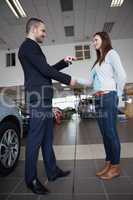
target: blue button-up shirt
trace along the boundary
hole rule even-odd
[[[113,49],[106,54],[105,59],[101,64],[100,66],[98,62],[91,71],[89,75],[89,76],[88,80],[80,79],[77,80],[78,83],[81,84],[89,86],[89,85],[93,85],[94,92],[101,91],[117,91],[119,97],[120,96],[121,96],[123,92],[124,86],[126,82],[126,73],[123,67],[119,56],[117,52]]]

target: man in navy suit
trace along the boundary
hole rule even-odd
[[[65,57],[65,58],[56,64],[52,66],[48,64],[45,56],[40,48],[39,44],[43,43],[44,39],[46,36],[45,23],[41,20],[36,18],[32,18],[28,20],[26,26],[26,30],[27,36],[25,40],[21,45],[19,49],[18,56],[24,72],[25,82],[26,97],[28,102],[30,115],[30,125],[28,133],[27,143],[26,148],[25,171],[25,180],[27,187],[31,189],[35,193],[40,194],[44,194],[49,193],[49,190],[41,184],[37,177],[37,169],[38,153],[41,146],[42,154],[43,158],[47,175],[49,181],[53,181],[61,177],[69,176],[70,171],[64,171],[59,168],[56,164],[56,160],[53,148],[53,126],[52,103],[53,94],[52,79],[53,79],[67,85],[72,86],[76,85],[76,80],[72,80],[71,76],[59,71],[62,69],[69,66],[69,64],[76,58],[69,56]]]

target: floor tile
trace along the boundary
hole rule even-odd
[[[74,165],[74,161],[72,160],[73,161],[69,160],[70,161],[64,160],[66,161],[62,160],[61,161],[57,161],[57,165],[60,169],[65,170],[70,170],[71,172],[69,176],[65,178],[68,178],[73,177]],[[41,177],[45,177],[46,178],[47,177],[44,164],[43,161],[38,161],[38,175],[41,179]]]
[[[8,200],[38,200],[38,196],[34,194],[25,195],[21,194],[17,195],[13,195],[9,196]]]
[[[27,188],[26,183],[25,185],[25,181],[23,181],[19,186],[15,188],[14,193],[17,194],[23,194],[21,195],[25,194],[29,194],[27,195],[32,194],[33,194],[31,190]],[[46,180],[45,179],[41,179],[43,180],[42,183],[44,184]]]
[[[38,200],[73,200],[72,197],[72,195],[68,195],[64,194],[66,195],[58,194],[51,194],[44,197],[42,195],[41,198]]]
[[[18,184],[20,184],[18,183],[22,180],[20,179],[10,179],[4,178],[6,179],[0,179],[0,194],[3,194],[1,193],[6,194],[7,194],[11,193],[16,186]]]
[[[77,168],[75,170],[75,176],[76,180],[79,179],[84,179],[82,178],[86,179],[85,178],[93,177],[97,177],[95,176],[96,170],[94,167],[90,166],[91,167]]]
[[[123,166],[123,170],[124,170],[127,176],[133,176],[133,164],[131,164],[127,162],[126,165]]]
[[[0,193],[0,199],[2,200],[6,200],[7,196],[8,195],[1,195]]]
[[[133,158],[128,159],[130,158],[122,158],[121,161],[121,165],[123,166],[127,166],[127,164],[133,165]]]
[[[91,177],[95,177],[96,169],[96,167],[95,160],[76,160],[75,167],[75,176],[76,180],[79,179],[87,178]]]
[[[73,180],[71,179],[60,179],[55,182],[48,182],[48,185],[47,185],[50,190],[52,193],[65,194],[72,194],[72,188]]]
[[[90,178],[88,179],[78,179],[75,184],[75,193],[83,193],[88,194],[92,193],[93,194],[100,193],[104,193],[102,185],[99,179],[97,178]]]
[[[131,183],[132,185],[133,183],[133,176],[130,176],[129,179]]]
[[[100,194],[94,195],[96,194],[92,195],[90,195],[86,194],[88,195],[84,194],[86,195],[74,195],[73,200],[106,200],[106,196],[102,194]]]
[[[105,190],[106,188],[107,193],[122,194],[129,194],[127,193],[131,194],[132,193],[133,195],[133,186],[129,180],[128,178],[124,177],[118,177],[120,178],[116,178],[109,181],[103,181],[103,182],[105,186]]]
[[[87,169],[91,168],[95,168],[95,160],[87,160],[81,159],[83,160],[77,160],[75,161],[76,163],[75,162],[76,168],[89,168]]]
[[[66,160],[68,161],[63,160],[59,160],[58,159],[57,164],[61,169],[73,169],[74,167],[74,162],[76,161],[72,160]]]
[[[117,195],[109,195],[109,200],[133,200],[133,194],[119,195],[121,194]]]
[[[8,174],[8,178],[23,178],[24,176],[24,166],[22,165],[21,167],[20,165],[16,167],[13,172],[9,175]]]

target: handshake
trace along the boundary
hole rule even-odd
[[[78,83],[77,84],[77,80],[71,79],[70,84],[71,87],[75,87]]]
[[[90,84],[89,80],[87,80],[80,78],[73,78],[73,76],[70,82],[70,86],[73,87],[75,87],[80,85],[89,86]],[[70,64],[72,64],[72,61],[76,61],[78,59],[76,57],[70,56],[66,56],[64,59],[64,61]]]
[[[90,85],[90,81],[88,80],[83,79],[79,78],[72,78],[70,82],[70,86],[73,87],[80,86],[78,85],[86,86],[86,87]]]

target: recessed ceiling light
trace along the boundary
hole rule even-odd
[[[124,1],[125,0],[112,0],[110,7],[118,7],[122,6],[122,5]]]

